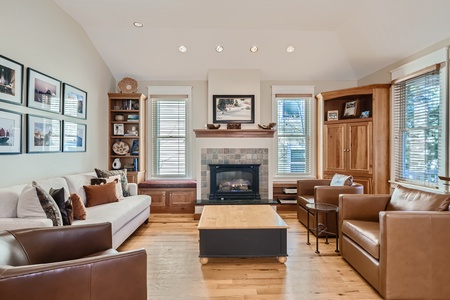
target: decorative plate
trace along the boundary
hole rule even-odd
[[[124,155],[128,153],[129,151],[129,145],[123,142],[116,142],[113,146],[112,148],[115,154],[116,153],[118,155]]]
[[[124,77],[118,84],[118,88],[120,92],[125,93],[134,93],[137,91],[138,85],[137,81],[136,80],[129,77]]]

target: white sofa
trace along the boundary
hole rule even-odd
[[[108,222],[112,223],[112,231],[113,247],[117,248],[142,224],[148,221],[150,214],[151,197],[147,195],[137,195],[137,184],[129,183],[128,190],[131,196],[125,197],[117,202],[109,203],[86,208],[86,220],[78,220],[74,219],[72,226],[95,223]],[[19,197],[26,184],[24,184],[0,189],[0,230],[6,230],[41,227],[49,227],[53,226],[51,220],[46,218],[19,218],[17,214],[17,208]],[[97,178],[95,172],[91,173],[84,173],[65,176],[36,181],[44,190],[49,191],[50,188],[59,188],[64,187],[67,192],[66,199],[73,193],[77,193],[86,205],[86,196],[83,185],[90,185],[91,178]]]

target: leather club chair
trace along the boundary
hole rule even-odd
[[[93,299],[97,300],[126,299],[147,299],[147,282],[146,278],[147,258],[145,250],[141,249],[122,252],[117,252],[112,246],[111,223],[100,223],[98,224],[13,230],[0,232],[0,298],[12,300],[18,299],[75,300]]]
[[[336,186],[330,186],[331,179],[306,179],[297,181],[297,218],[306,228],[307,224],[307,219],[308,213],[306,208],[306,204],[311,203],[326,203],[339,206],[339,194],[364,194],[364,189],[363,185],[353,182],[352,185]],[[319,213],[318,220],[319,223],[323,224],[327,223],[328,227],[327,231],[334,233],[337,233],[335,214],[328,214],[327,218],[327,222],[325,222],[325,213]],[[314,212],[310,212],[310,228],[316,228],[315,220],[315,216]]]

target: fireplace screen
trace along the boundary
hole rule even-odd
[[[210,172],[211,176],[210,181],[211,191],[208,199],[260,199],[259,188],[259,164],[210,164]]]

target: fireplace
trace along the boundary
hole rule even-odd
[[[209,198],[210,200],[227,199],[261,199],[259,192],[259,170],[260,164],[209,164],[210,172],[210,191]]]

